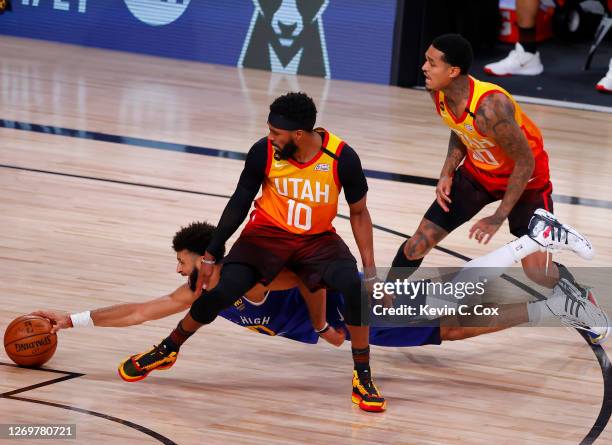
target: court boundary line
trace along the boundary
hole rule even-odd
[[[149,436],[157,440],[165,445],[177,445],[175,442],[160,434],[148,428],[130,421],[95,411],[85,409],[74,406],[52,402],[31,398],[16,396],[19,394],[43,387],[85,376],[87,374],[43,368],[23,367],[10,363],[0,362],[0,365],[9,367],[63,374],[64,376],[49,380],[25,387],[6,392],[0,394],[0,398],[44,405],[94,416],[126,426]]]
[[[81,130],[2,119],[0,119],[0,128],[9,129],[60,136],[84,139],[132,146],[144,148],[149,148],[223,158],[227,159],[246,160],[246,153],[242,152],[205,147],[140,138],[117,135],[92,131]],[[438,179],[434,178],[375,170],[364,169],[364,173],[367,178],[418,185],[422,185],[436,187]],[[580,205],[601,208],[612,209],[612,201],[566,195],[552,194],[553,199],[556,203],[574,205]]]
[[[590,430],[578,445],[591,445],[605,429],[612,415],[612,365],[606,351],[599,345],[591,344],[586,334],[580,330],[574,329],[583,338],[593,353],[601,369],[603,380],[603,388],[602,403],[599,414]],[[206,192],[174,188],[141,183],[66,173],[0,164],[0,168],[5,168],[52,175],[57,176],[63,176],[80,179],[85,179],[122,185],[129,185],[168,191],[183,192],[205,196],[218,197],[229,199],[229,195],[214,194]],[[517,286],[539,300],[547,298],[531,287],[503,273],[502,278]],[[447,248],[435,245],[435,249],[454,257],[466,261],[472,260],[471,258]],[[397,236],[410,239],[411,236],[398,231],[374,224],[372,228]],[[346,215],[338,214],[339,218],[347,220],[350,218]]]

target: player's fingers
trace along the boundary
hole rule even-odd
[[[472,239],[474,237],[475,233],[478,228],[478,223],[476,223],[470,228],[469,233],[469,239]]]
[[[30,315],[32,315],[39,316],[45,318],[49,318],[47,317],[47,313],[48,312],[39,310],[37,311],[31,312]]]
[[[491,239],[493,235],[492,233],[486,233],[483,239],[484,244],[488,244]]]
[[[450,183],[443,186],[443,190],[444,194],[448,197],[450,195],[451,185]],[[448,198],[449,200],[450,203],[450,198]]]
[[[57,317],[52,312],[46,311],[35,311],[30,314],[31,315],[39,316],[48,320],[54,325],[57,321]]]
[[[444,211],[447,212],[450,210],[442,198],[442,194],[438,192],[437,195],[436,200],[437,202]]]

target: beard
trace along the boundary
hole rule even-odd
[[[194,267],[193,271],[192,272],[189,277],[188,282],[190,288],[193,293],[196,289],[196,285],[198,277],[198,269]]]
[[[294,155],[298,148],[296,144],[291,141],[286,143],[282,150],[275,146],[275,160],[287,160]]]

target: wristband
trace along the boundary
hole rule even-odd
[[[326,332],[330,329],[330,327],[329,323],[326,322],[324,326],[324,327],[319,330],[316,330],[315,328],[315,332],[319,335],[320,335]]]
[[[69,315],[71,320],[74,328],[83,327],[94,327],[93,319],[92,321],[91,316],[90,310],[83,312],[77,313]]]

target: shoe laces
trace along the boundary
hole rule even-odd
[[[358,384],[366,393],[371,394],[378,394],[378,390],[373,382],[373,381],[369,373],[366,374],[368,375],[360,375],[358,372],[358,378],[359,384]]]
[[[569,229],[564,226],[560,223],[556,222],[546,222],[542,230],[543,231],[550,227],[550,232],[549,236],[553,242],[562,243],[567,245],[569,242]],[[545,246],[546,253],[547,253],[545,274],[548,275],[548,271],[549,257],[551,254],[556,253],[560,250],[559,246],[552,244]]]
[[[148,366],[168,356],[168,351],[166,347],[162,342],[158,345],[154,345],[152,349],[148,352],[144,354],[136,360],[140,367]]]

